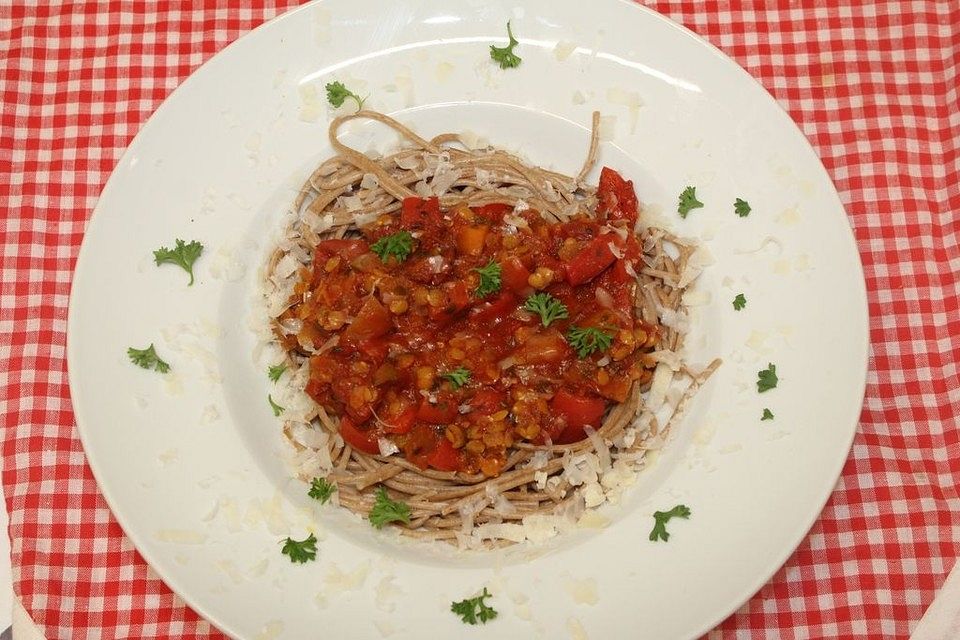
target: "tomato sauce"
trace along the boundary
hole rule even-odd
[[[295,291],[296,303],[278,320],[299,319],[303,328],[295,335],[282,336],[286,348],[309,354],[327,345],[326,351],[310,356],[307,393],[330,414],[340,417],[340,433],[348,445],[369,454],[379,454],[384,439],[396,445],[403,456],[423,468],[498,475],[515,442],[567,444],[585,438],[585,426],[598,427],[611,404],[624,402],[634,382],[650,380],[652,364],[643,358],[656,342],[658,330],[635,315],[633,268],[640,269],[640,248],[633,232],[638,206],[632,183],[605,167],[600,178],[595,216],[578,216],[565,223],[548,223],[535,210],[516,211],[503,203],[441,211],[437,199],[407,198],[399,216],[387,215],[361,230],[362,238],[324,240],[316,246],[312,268],[302,268]],[[549,303],[549,314],[529,300],[534,296]]]

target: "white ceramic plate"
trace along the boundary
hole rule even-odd
[[[803,538],[835,484],[854,433],[864,387],[867,340],[864,283],[855,245],[838,197],[806,139],[764,90],[736,65],[698,37],[647,10],[621,1],[526,3],[436,0],[413,3],[329,0],[287,14],[237,41],[196,72],[158,109],[118,165],[98,204],[78,261],[69,316],[69,371],[74,407],[89,462],[116,517],[151,566],[195,609],[235,637],[378,637],[453,637],[479,633],[448,612],[450,603],[490,586],[500,615],[484,632],[499,638],[626,637],[688,638],[709,630],[764,584]],[[323,85],[336,78],[369,97],[369,103],[427,133],[468,129],[499,145],[519,149],[533,161],[570,172],[581,164],[592,109],[616,118],[601,158],[633,179],[647,210],[681,234],[700,239],[716,259],[697,285],[711,300],[694,311],[689,361],[703,363],[720,356],[726,362],[693,403],[675,437],[620,504],[604,511],[610,526],[569,535],[538,554],[445,558],[393,542],[335,511],[312,505],[279,459],[279,425],[265,401],[270,388],[249,328],[258,266],[305,172],[328,153]],[[176,267],[154,267],[151,251],[178,238],[202,240],[206,248],[192,288]],[[293,566],[278,550],[282,536],[302,537],[311,529],[321,538],[318,562]],[[488,44],[503,42],[508,17],[521,41],[519,69],[501,71],[488,59]],[[670,542],[648,542],[652,512],[683,502],[693,509],[690,520],[672,522]],[[124,351],[153,342],[174,368],[166,376],[132,367]],[[682,221],[676,214],[677,195],[689,183],[706,205]],[[756,390],[757,371],[770,362],[777,363],[781,386],[761,396]],[[384,148],[393,141],[359,128],[359,143]],[[754,211],[743,220],[732,212],[737,196],[749,201]],[[749,303],[735,312],[730,301],[742,291]],[[766,406],[777,415],[773,422],[758,419]]]

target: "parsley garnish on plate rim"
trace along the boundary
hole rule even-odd
[[[494,45],[490,45],[490,56],[494,61],[498,63],[501,69],[515,68],[521,63],[522,58],[513,53],[513,49],[520,43],[513,37],[510,21],[507,22],[508,44],[506,47],[498,47]]]
[[[203,245],[197,241],[192,241],[188,244],[181,239],[175,239],[175,249],[170,249],[163,247],[153,252],[156,265],[159,266],[166,263],[175,264],[180,267],[189,274],[190,278],[188,286],[192,286],[194,280],[193,265],[203,252]]]
[[[297,541],[289,537],[281,540],[282,546],[281,553],[288,556],[292,563],[305,563],[311,560],[315,560],[317,551],[316,547],[317,539],[312,532],[307,538],[301,541]]]
[[[451,611],[461,617],[462,622],[468,624],[475,625],[479,622],[483,624],[497,617],[498,613],[495,609],[485,604],[484,600],[492,595],[488,591],[485,586],[483,590],[478,596],[451,603]]]
[[[773,420],[775,416],[774,415],[769,408],[764,408],[762,414],[761,421],[769,420]]]
[[[361,98],[355,93],[350,90],[340,81],[335,81],[325,85],[326,92],[328,101],[333,107],[338,108],[344,104],[345,100],[349,98],[355,101],[359,110],[362,109],[366,98]]]
[[[649,540],[654,541],[660,540],[665,541],[669,540],[670,535],[665,526],[668,521],[675,517],[679,517],[687,520],[691,514],[691,510],[683,504],[679,504],[670,510],[665,512],[659,511],[654,512],[653,516],[655,520],[655,524],[649,536]]]
[[[740,198],[736,198],[734,205],[734,210],[736,215],[740,217],[744,217],[748,216],[752,209],[747,201],[743,200]]]
[[[682,218],[686,218],[689,212],[693,209],[697,208],[701,208],[705,205],[696,198],[696,187],[692,186],[688,186],[680,193],[678,200],[678,212]]]
[[[746,305],[747,301],[743,293],[738,293],[735,297],[732,304],[734,309],[738,311],[743,309]]]
[[[762,393],[777,387],[778,383],[778,377],[776,371],[776,366],[772,363],[768,363],[768,368],[758,372],[757,388],[759,393]]]
[[[153,369],[161,373],[167,373],[170,369],[170,365],[157,355],[153,342],[145,349],[128,348],[127,354],[132,363],[144,369]]]

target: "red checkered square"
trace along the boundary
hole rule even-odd
[[[960,359],[960,77],[960,3],[917,0],[807,2],[652,0],[645,3],[706,37],[738,61],[778,99],[811,140],[835,182],[851,220],[864,265],[869,298],[871,351],[866,399],[852,453],[827,507],[795,554],[756,596],[709,635],[718,638],[907,638],[960,551],[960,399],[957,364]],[[17,1],[0,5],[0,196],[7,206],[0,230],[0,411],[3,420],[2,479],[9,513],[16,591],[49,638],[206,638],[220,635],[190,610],[149,570],[113,519],[92,478],[75,431],[66,378],[65,341],[67,301],[73,264],[96,197],[127,144],[162,100],[200,64],[237,37],[296,3],[279,0],[252,8],[199,8],[200,3],[88,2],[53,4]]]

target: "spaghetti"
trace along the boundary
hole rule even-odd
[[[597,157],[599,113],[594,114],[590,148],[576,178],[530,165],[498,148],[471,149],[465,137],[451,132],[426,140],[387,115],[365,110],[333,120],[329,139],[337,154],[314,169],[293,203],[294,217],[267,266],[267,300],[274,339],[286,352],[292,387],[309,395],[299,414],[287,420],[284,433],[293,444],[305,479],[318,473],[337,484],[339,504],[365,516],[374,504],[374,490],[380,486],[410,506],[411,521],[397,525],[403,535],[467,545],[508,544],[531,538],[530,525],[550,517],[558,530],[639,468],[646,450],[659,446],[685,402],[718,366],[719,360],[695,373],[680,359],[685,313],[682,295],[699,271],[692,257],[696,249],[663,230],[638,221],[633,187],[605,168],[599,190],[583,183]],[[460,388],[452,382],[441,385],[432,377],[418,391],[424,396],[419,410],[403,408],[381,417],[371,406],[380,391],[349,382],[346,355],[335,370],[330,363],[351,336],[378,337],[377,323],[389,326],[389,312],[405,314],[408,299],[387,292],[352,316],[333,311],[311,321],[309,306],[327,272],[355,280],[364,276],[363,262],[375,259],[364,238],[385,241],[398,222],[415,223],[405,239],[430,244],[418,221],[441,212],[465,215],[463,253],[483,253],[483,237],[468,230],[492,224],[529,229],[525,240],[552,236],[540,228],[549,225],[580,230],[583,238],[567,240],[572,252],[602,254],[599,265],[574,259],[565,266],[567,285],[548,288],[560,266],[546,270],[543,283],[531,272],[529,284],[505,282],[519,295],[550,291],[555,302],[583,306],[584,290],[607,310],[593,322],[602,331],[627,317],[635,332],[611,329],[607,341],[619,348],[623,339],[631,345],[610,358],[598,352],[582,366],[591,373],[610,366],[617,380],[590,381],[591,389],[608,400],[595,420],[575,417],[584,405],[576,397],[559,408],[560,417],[541,415],[542,425],[523,431],[515,404],[505,401],[500,420],[518,423],[504,433],[454,428],[459,415],[472,411],[468,403],[445,415],[438,411],[437,389]],[[450,271],[449,258],[424,255],[425,272],[404,266],[404,284],[452,279],[434,316],[439,331],[455,320],[442,317],[444,312],[470,319],[487,313],[512,292],[479,303],[480,311],[456,306],[458,279],[475,283],[480,267]],[[370,157],[340,141],[342,125],[357,119],[374,120],[396,131],[406,144],[386,157]],[[431,432],[446,433],[421,456],[405,416],[437,425]],[[598,274],[614,263],[629,274],[629,287]],[[565,343],[555,348],[541,341],[538,353],[557,351],[557,360],[577,361]],[[537,359],[525,363],[529,372],[558,370],[559,364]],[[382,366],[369,376],[397,380],[393,364]],[[381,251],[380,260],[401,262],[411,249],[401,247],[392,259]],[[497,363],[505,374],[518,360],[508,356]],[[513,297],[503,313],[525,314]],[[368,287],[370,300],[380,281],[369,275]],[[355,426],[364,419],[378,425],[366,432]],[[486,381],[496,385],[502,373],[491,370]],[[483,441],[472,449],[465,430]],[[472,337],[461,332],[454,337],[468,343]],[[537,327],[538,335],[561,333]],[[551,387],[544,395],[556,397],[560,392]],[[622,259],[633,248],[635,260]]]

